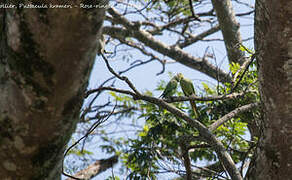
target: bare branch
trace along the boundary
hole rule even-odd
[[[187,53],[183,51],[178,47],[175,46],[171,47],[156,39],[148,32],[140,29],[135,26],[134,23],[129,21],[116,11],[111,7],[108,12],[115,18],[123,25],[128,29],[113,27],[107,27],[109,26],[104,27],[104,33],[109,35],[115,38],[119,37],[123,38],[128,37],[134,37],[146,45],[154,50],[175,60],[180,63],[197,70],[202,72],[209,76],[222,82],[229,82],[231,78],[227,73],[215,66],[209,62],[204,60],[204,61],[200,58],[196,58]]]
[[[97,121],[92,125],[91,126],[88,130],[87,133],[74,143],[70,146],[69,146],[65,152],[63,157],[62,168],[62,174],[68,177],[73,179],[80,180],[80,178],[73,176],[72,176],[68,174],[64,171],[64,160],[66,156],[73,147],[77,145],[80,141],[87,138],[89,134],[95,130],[99,125],[109,119],[110,115],[111,116],[115,109],[115,107],[114,107],[111,113],[106,117]]]
[[[105,62],[107,67],[111,73],[119,79],[126,82],[131,89],[138,95],[140,95],[140,91],[139,93],[136,88],[134,86],[126,76],[121,76],[114,71],[109,64],[109,63],[106,57],[102,54],[101,54]]]
[[[209,62],[200,58],[196,58],[185,52],[181,49],[179,47],[173,46],[171,47],[160,41],[156,39],[150,34],[147,32],[143,30],[135,31],[130,31],[123,28],[105,26],[103,29],[104,33],[111,36],[111,37],[116,38],[134,37],[145,44],[146,45],[154,50],[155,50],[164,55],[169,57],[178,62],[188,67],[199,71],[204,73],[212,78],[217,80],[221,82],[229,82],[231,79],[229,75],[225,72],[212,64]]]
[[[209,29],[208,30],[201,33],[195,36],[194,36],[190,34],[191,35],[190,38],[189,38],[185,41],[179,44],[177,44],[178,47],[183,48],[184,48],[200,40],[204,40],[202,39],[220,30],[220,26],[218,25],[215,26]]]
[[[91,94],[93,93],[100,92],[106,90],[117,92],[119,93],[131,95],[133,98],[136,94],[131,91],[120,89],[115,88],[111,87],[98,87],[100,88],[90,90],[86,92],[84,96],[87,97]]]
[[[249,15],[255,12],[256,11],[252,10],[244,13],[239,13],[235,15],[237,16],[244,16]]]
[[[229,113],[225,115],[209,126],[209,130],[212,131],[213,131],[218,128],[218,127],[232,118],[238,115],[239,114],[247,111],[258,106],[260,104],[258,103],[250,103],[252,104],[245,105],[238,108],[237,108]]]
[[[101,119],[106,117],[110,112],[111,111],[100,111],[97,113],[92,117],[88,117],[85,122],[96,119]],[[128,113],[136,110],[138,109],[134,107],[130,107],[119,111],[116,111],[112,113],[113,117],[115,115],[118,115]]]
[[[157,34],[162,33],[160,32],[166,29],[168,29],[172,27],[175,27],[176,25],[183,24],[193,21],[193,17],[188,17],[184,18],[176,19],[164,25],[160,26],[158,26],[153,23],[150,24],[154,27],[154,30],[148,31],[150,33],[154,35]]]
[[[200,21],[199,16],[195,14],[192,1],[193,0],[189,0],[189,4],[192,15],[192,18],[193,16],[196,20]]]
[[[162,67],[162,70],[158,73],[156,74],[158,75],[163,73],[165,69],[165,61],[161,59],[157,56],[152,53],[147,51],[144,47],[138,44],[136,44],[133,42],[125,40],[125,38],[117,37],[118,40],[122,43],[139,50],[141,52],[145,55],[148,56],[152,57],[151,58],[150,60],[144,62],[140,61],[140,63],[132,66],[129,68],[127,70],[131,68],[134,68],[135,66],[139,66],[153,61],[156,60],[161,63]],[[135,63],[133,61],[133,63],[131,65]]]
[[[90,165],[86,168],[78,172],[73,176],[76,178],[68,178],[65,180],[82,179],[90,179],[103,172],[108,169],[113,167],[118,161],[118,157],[119,156],[115,155],[111,157],[110,158],[98,160],[94,162],[94,163]]]
[[[235,73],[234,77],[233,82],[235,82],[239,74],[240,71],[241,73],[242,69],[244,69],[244,70],[239,79],[233,87],[232,86],[231,92],[232,92],[236,89],[243,78],[249,67],[254,60],[256,56],[255,55],[254,53],[251,58],[250,59],[250,60],[245,61],[238,71]]]

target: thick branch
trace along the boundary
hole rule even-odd
[[[142,42],[147,46],[154,50],[158,51],[158,52],[175,60],[180,63],[204,73],[209,76],[222,82],[229,82],[231,79],[229,75],[225,72],[216,67],[207,61],[200,58],[196,58],[183,51],[179,47],[175,46],[169,46],[162,42],[156,39],[148,32],[144,30],[140,30],[134,23],[129,21],[111,7],[108,12],[115,18],[116,18],[120,24],[124,25],[127,29],[115,27],[104,27],[104,33],[109,35],[115,38],[120,38],[133,37]]]
[[[105,26],[103,29],[103,33],[104,33],[116,39],[129,37],[133,37],[144,43],[146,45],[152,49],[157,51],[162,54],[169,57],[178,62],[190,68],[200,71],[214,79],[218,80],[221,82],[229,82],[231,79],[229,75],[225,72],[216,67],[212,64],[207,61],[200,58],[196,58],[188,54],[181,49],[175,46],[171,47],[160,41],[156,39],[149,33],[143,30],[140,30],[132,31],[122,28]]]
[[[103,172],[108,169],[113,167],[118,161],[118,156],[115,155],[115,156],[110,157],[110,158],[98,160],[94,163],[90,165],[86,168],[78,172],[74,175],[75,179],[90,179]],[[73,180],[73,178],[68,178],[65,180]]]

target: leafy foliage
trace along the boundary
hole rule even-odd
[[[177,174],[183,177],[186,173],[184,165],[184,148],[188,149],[188,155],[193,165],[192,169],[195,173],[211,179],[221,176],[224,171],[212,146],[202,140],[198,131],[183,120],[168,111],[150,103],[134,99],[130,96],[111,91],[109,94],[110,98],[106,104],[97,108],[97,113],[90,119],[99,118],[105,115],[110,115],[113,106],[114,111],[107,125],[101,124],[96,131],[101,139],[101,149],[107,154],[118,154],[123,164],[121,171],[127,171],[128,179],[158,179],[160,173],[168,172]],[[165,37],[166,33],[173,37],[169,46],[163,41],[170,49],[179,47],[187,54],[199,53],[193,51],[189,53],[186,49],[190,44],[182,42],[198,38],[198,47],[204,41],[218,40],[208,36],[218,31],[213,27],[217,24],[216,14],[209,1],[193,1],[193,8],[200,19],[192,17],[189,0],[146,0],[142,1],[132,0],[144,8],[134,6],[124,11],[119,15],[125,17],[133,17],[127,25],[120,23],[120,19],[111,15],[107,17],[107,21],[115,28],[128,31],[144,30],[152,36],[154,40]],[[207,127],[238,107],[259,101],[256,66],[253,61],[248,67],[234,63],[230,65],[230,71],[234,78],[232,82],[213,85],[203,82],[194,86],[202,89],[196,89],[197,95],[204,96],[217,96],[238,93],[245,94],[234,98],[223,98],[219,100],[201,101],[196,101],[199,114],[198,120]],[[258,110],[254,109],[246,113],[242,113],[231,119],[213,131],[216,136],[223,144],[236,163],[242,162],[253,153],[253,149],[257,139],[251,132],[249,124],[260,118]],[[128,37],[122,33],[121,38],[110,37],[107,42],[115,44],[110,57],[118,57],[125,63],[130,63],[130,68],[116,73],[120,75],[137,66],[153,61],[159,61],[163,67],[161,73],[163,73],[169,58],[179,62],[177,58],[167,56],[169,51],[165,53],[158,51],[160,56],[154,52],[157,45],[148,47],[146,41],[141,41],[134,36]],[[195,115],[188,101],[171,103],[174,106],[194,118]],[[128,123],[128,128],[123,130],[126,135],[113,135],[112,126],[123,126],[122,120]],[[146,61],[133,59],[138,58],[129,53],[134,48],[151,59]],[[216,55],[207,48],[202,59],[212,64]],[[240,44],[239,49],[245,53],[248,59],[252,57],[253,51]],[[161,94],[165,89],[167,82],[161,80],[156,89]],[[195,167],[207,165],[205,164],[218,165],[216,169],[211,167],[209,171]],[[153,96],[154,92],[144,91],[144,95]],[[130,50],[120,49],[124,45],[130,46]],[[174,95],[183,96],[179,88]],[[113,175],[107,179],[118,179]],[[217,69],[221,69],[216,62]],[[109,85],[114,88],[116,84]],[[170,77],[175,76],[170,73]],[[116,102],[115,106],[111,102]],[[127,134],[131,132],[133,136]]]
[[[186,136],[200,136],[197,130],[191,127],[183,120],[177,117],[168,111],[148,102],[136,101],[125,95],[121,95],[111,92],[111,96],[120,103],[121,109],[135,106],[139,113],[128,113],[124,116],[128,118],[131,117],[137,120],[146,120],[143,128],[136,132],[138,138],[130,139],[119,138],[119,140],[104,138],[105,141],[111,142],[111,146],[102,146],[107,148],[109,153],[115,151],[120,154],[124,164],[130,172],[128,178],[133,179],[156,179],[156,174],[167,169],[164,164],[170,164],[178,172],[182,170],[181,165],[183,164],[181,148],[180,145]],[[199,121],[208,126],[223,116],[236,108],[250,103],[259,101],[256,66],[253,62],[239,83],[237,82],[243,71],[238,64],[232,64],[230,67],[232,74],[239,73],[238,79],[234,82],[239,84],[236,89],[233,89],[235,83],[229,83],[221,84],[216,87],[212,87],[205,83],[202,83],[203,90],[200,95],[209,96],[228,94],[235,92],[241,93],[245,92],[244,96],[237,98],[212,101],[197,101],[200,114]],[[214,133],[222,142],[231,155],[235,162],[241,162],[251,153],[255,143],[246,139],[250,134],[248,130],[248,122],[258,118],[259,111],[255,109],[251,112],[243,113],[227,122],[216,129]],[[209,162],[218,162],[218,158],[210,147],[202,148],[196,148],[203,144],[198,140],[192,140],[187,142],[190,149],[189,155],[192,163]],[[185,102],[179,102],[171,103],[176,107],[184,111],[193,117],[193,113],[189,103]],[[163,91],[167,82],[161,81],[156,90]],[[182,92],[178,90],[175,95],[182,96]],[[152,96],[152,92],[146,91],[145,94]],[[168,172],[172,172],[169,168]],[[213,174],[208,175],[213,176]]]

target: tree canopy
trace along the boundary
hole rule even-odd
[[[95,61],[104,61],[104,66],[112,76],[108,79],[100,79],[94,88],[89,88],[85,95],[87,98],[82,109],[80,130],[86,131],[86,138],[98,136],[100,140],[98,144],[106,153],[118,156],[121,161],[121,173],[131,179],[156,179],[166,174],[173,179],[177,177],[190,179],[207,178],[213,178],[224,179],[230,177],[234,179],[241,179],[245,173],[254,153],[259,136],[258,123],[260,118],[257,73],[254,52],[251,45],[244,45],[254,37],[241,38],[239,21],[252,23],[254,5],[239,1],[231,1],[239,12],[235,12],[230,1],[130,1],[112,3],[107,12],[103,29],[103,33],[105,41],[105,52]],[[197,94],[186,98],[179,86],[173,97],[157,98],[165,88],[168,81],[178,73],[184,73],[184,68],[191,68],[194,73],[201,72],[199,80],[193,81]],[[155,89],[147,90],[147,84],[143,87],[138,89],[135,83],[135,76],[128,75],[132,71],[138,68],[147,70],[147,65],[152,63],[154,67],[160,64],[161,70],[155,74],[159,77],[169,71],[168,67],[176,63],[182,64],[181,71],[174,70],[169,75],[169,79],[159,81]],[[226,51],[225,66],[220,66],[216,54],[215,46],[221,46],[221,51]],[[70,152],[79,155],[88,156],[91,152],[86,151],[86,146],[82,145],[74,147]],[[188,100],[195,100],[200,116],[196,118]],[[122,70],[116,61],[126,64]],[[111,178],[118,178],[119,174],[112,174]],[[91,143],[98,141],[93,139]]]
[[[95,179],[188,179],[217,179],[250,180],[289,179],[292,175],[291,167],[292,159],[291,144],[292,120],[292,20],[291,1],[259,0],[249,2],[242,0],[145,0],[111,1],[103,0],[94,2],[79,0],[72,2],[45,0],[20,2],[6,1],[0,4],[0,171],[1,179]],[[98,175],[106,170],[106,174]]]

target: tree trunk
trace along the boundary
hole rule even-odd
[[[1,46],[0,59],[0,168],[1,179],[59,179],[61,172],[61,164],[63,156],[64,148],[76,126],[82,101],[82,95],[87,86],[88,78],[96,53],[97,46],[104,15],[105,8],[80,9],[78,0],[75,7],[63,9],[56,9],[52,8],[46,9],[35,8],[25,9],[0,9]],[[46,1],[51,3],[60,4],[60,1]]]
[[[263,112],[264,116],[261,124],[262,134],[260,139],[254,166],[254,168],[250,170],[249,179],[266,180],[287,179],[291,179],[292,175],[292,94],[292,10],[292,1],[264,0],[256,0],[255,30],[255,43],[259,73],[260,89],[263,106]]]

